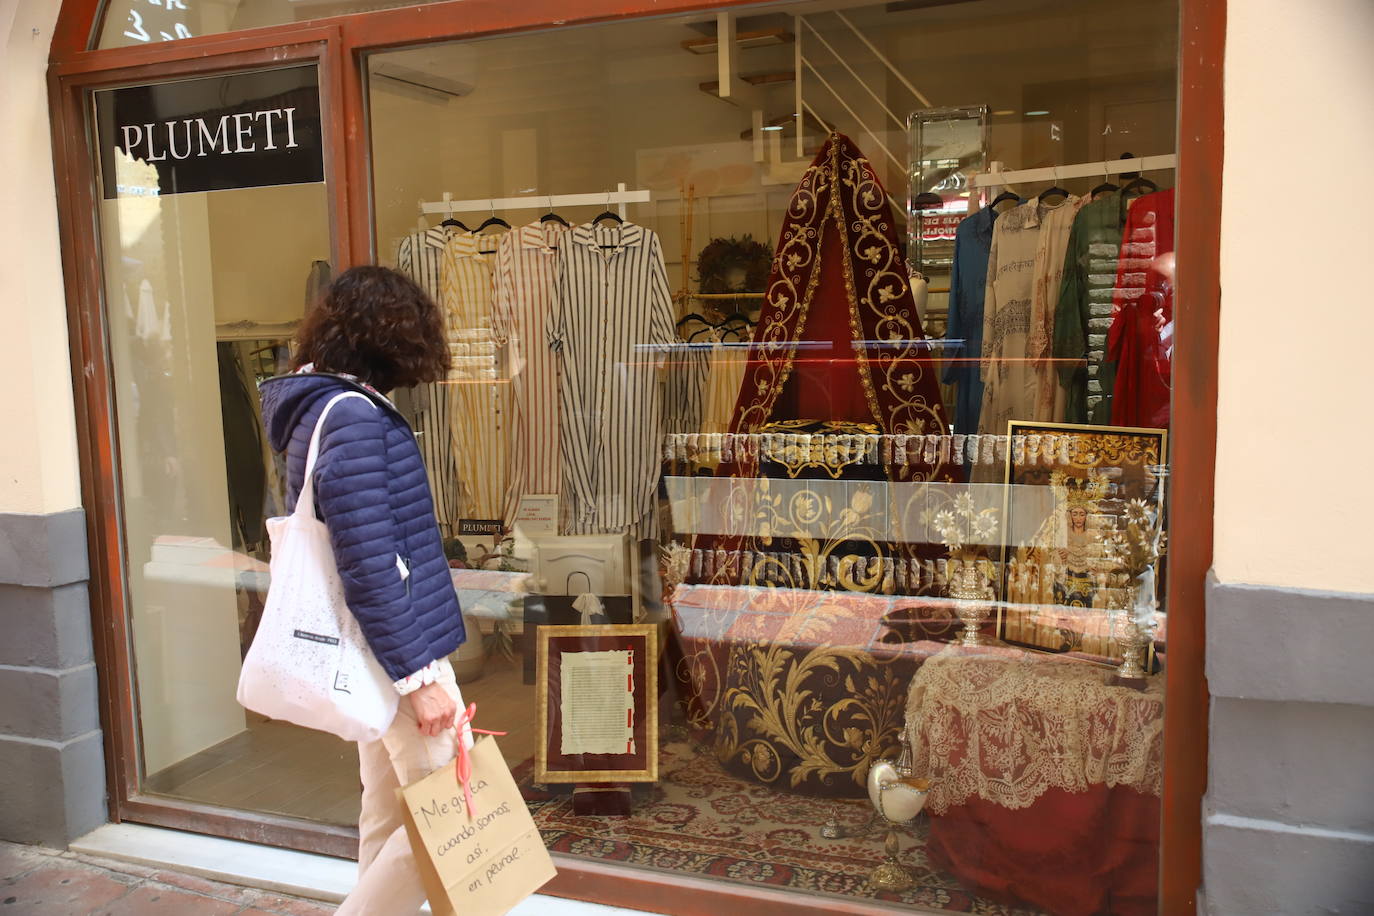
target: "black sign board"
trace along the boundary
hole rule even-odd
[[[472,519],[464,518],[459,520],[459,535],[503,535],[505,525],[503,519]]]
[[[310,65],[99,91],[95,95],[103,190],[106,200],[126,195],[157,195],[318,182],[324,179],[321,119],[317,67]],[[121,187],[116,165],[119,152],[156,168],[157,186]]]

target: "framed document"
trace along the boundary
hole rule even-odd
[[[536,783],[620,783],[657,781],[658,762],[658,696],[657,673],[658,627],[652,624],[588,626],[543,626],[538,629],[536,687],[539,739],[536,743]]]
[[[1009,445],[1006,464],[1001,591],[996,635],[1008,643],[1053,653],[1076,652],[1117,663],[1122,656],[1115,621],[1134,600],[1133,594],[1109,586],[1116,565],[1104,545],[1104,537],[1125,525],[1126,503],[1138,499],[1153,508],[1162,507],[1163,487],[1162,467],[1167,463],[1167,430],[1012,421],[1009,425]],[[1162,588],[1164,572],[1162,558],[1155,571]]]

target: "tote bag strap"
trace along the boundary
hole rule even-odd
[[[326,404],[317,421],[309,444],[302,486],[294,514],[301,515],[307,518],[315,518],[315,496],[314,473],[320,448],[321,438],[325,420],[332,407],[343,399],[350,398],[359,398],[372,403],[371,399],[362,393],[349,391],[336,395]]]

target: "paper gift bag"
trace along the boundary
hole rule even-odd
[[[468,809],[455,764],[447,765],[401,791],[405,824],[434,916],[501,916],[545,884],[557,873],[494,738],[482,736],[470,751],[472,812]]]

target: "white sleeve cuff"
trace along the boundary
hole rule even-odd
[[[441,667],[446,660],[441,658],[434,660],[418,671],[406,677],[394,682],[394,686],[399,695],[404,696],[411,694],[423,686],[434,683],[438,680]]]

